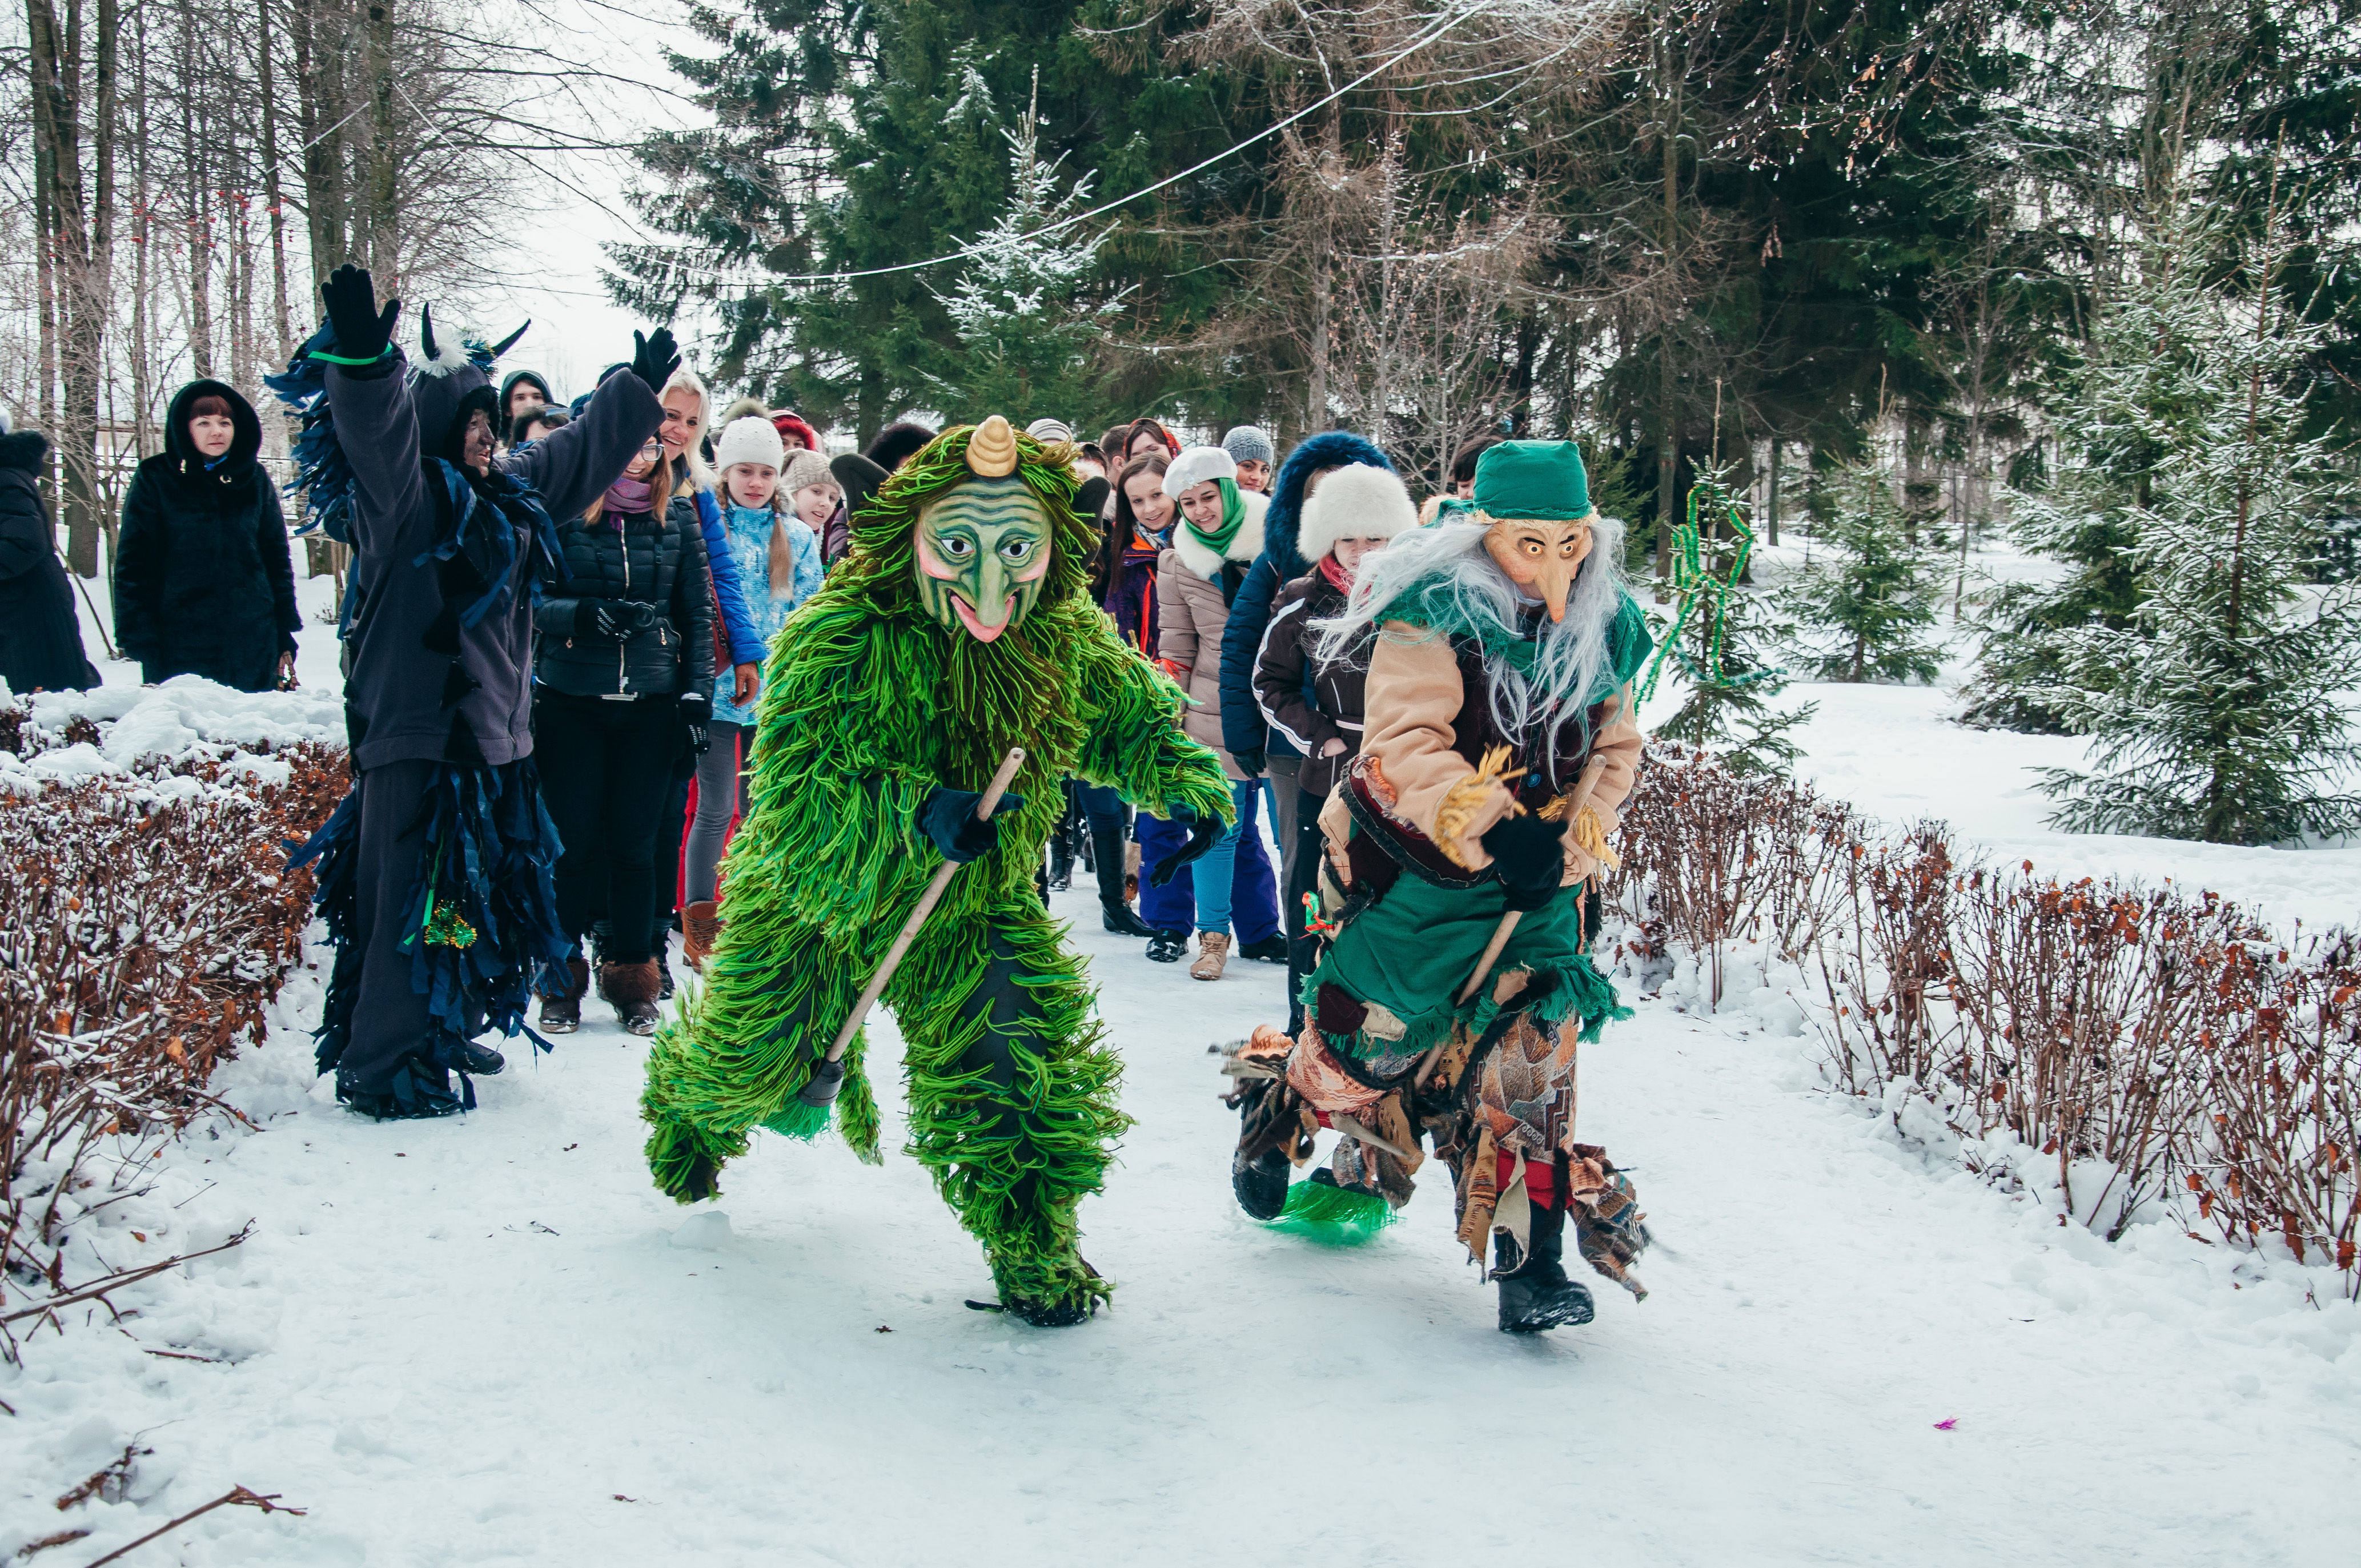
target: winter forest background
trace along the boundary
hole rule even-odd
[[[2361,0],[735,0],[660,8],[612,0],[11,0],[0,8],[0,409],[56,444],[45,486],[101,687],[0,696],[0,1556],[66,1563],[131,1546],[189,1562],[939,1561],[946,1518],[976,1563],[1095,1560],[1143,1538],[1176,1563],[1328,1549],[1358,1525],[1299,1498],[1367,1485],[1365,1432],[1440,1438],[1373,1520],[1376,1560],[1575,1550],[1644,1562],[2351,1562],[2361,1268]],[[1286,445],[1333,425],[1369,433],[1423,497],[1480,436],[1578,439],[1664,652],[1638,683],[1648,752],[1593,948],[1636,1014],[1583,1048],[1584,1119],[1644,1172],[1653,1297],[1547,1345],[1500,1348],[1436,1219],[1447,1182],[1369,1248],[1326,1252],[1245,1221],[1223,1185],[1235,1135],[1203,1047],[1285,1014],[1279,979],[1243,963],[1211,988],[1103,933],[1087,892],[1050,895],[1089,965],[1137,1124],[1086,1223],[1125,1306],[1051,1348],[961,1304],[973,1254],[908,1159],[872,1171],[832,1146],[744,1161],[730,1206],[683,1216],[645,1183],[635,1042],[599,1027],[486,1085],[488,1114],[426,1128],[348,1118],[310,1069],[328,949],[286,853],[346,792],[336,545],[302,543],[300,689],[246,695],[190,678],[149,688],[106,642],[115,519],[174,389],[197,375],[262,391],[318,319],[318,279],[351,260],[414,307],[504,336],[567,398],[663,321],[718,392],[800,411],[841,452],[896,418],[1060,417],[1081,435],[1147,413],[1199,440],[1257,422]]]

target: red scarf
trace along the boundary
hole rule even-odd
[[[1317,563],[1317,569],[1329,583],[1349,598],[1353,585],[1353,576],[1332,554],[1323,555]]]

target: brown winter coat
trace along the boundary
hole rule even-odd
[[[1223,636],[1231,604],[1263,544],[1263,498],[1243,491],[1247,515],[1222,558],[1191,536],[1184,520],[1175,520],[1172,544],[1159,556],[1157,574],[1159,654],[1191,702],[1181,717],[1185,732],[1219,752],[1225,773],[1235,783],[1246,777],[1223,745],[1220,696]]]
[[[1323,662],[1315,656],[1321,635],[1313,623],[1339,615],[1346,606],[1346,596],[1316,567],[1285,585],[1275,601],[1253,673],[1257,703],[1265,719],[1303,753],[1297,784],[1308,794],[1324,798],[1362,744],[1367,663],[1375,633],[1365,630],[1346,656]],[[1332,739],[1344,741],[1345,750],[1332,756],[1326,751]]]
[[[1477,771],[1458,748],[1462,726],[1481,727],[1478,716],[1463,716],[1463,709],[1484,701],[1484,694],[1470,684],[1450,638],[1392,620],[1383,626],[1369,665],[1362,751],[1376,758],[1398,801],[1396,811],[1472,870],[1491,863],[1479,838],[1506,814],[1510,796],[1500,788],[1453,791]],[[1563,811],[1566,884],[1584,880],[1598,868],[1589,844],[1603,843],[1620,821],[1620,807],[1633,787],[1644,740],[1629,717],[1629,687],[1603,700],[1590,751]],[[1321,815],[1321,828],[1331,845],[1345,842],[1351,820],[1344,792],[1336,792]],[[1456,832],[1447,832],[1442,820],[1447,800],[1459,820]]]

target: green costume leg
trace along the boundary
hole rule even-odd
[[[1060,943],[1058,931],[1028,888],[997,894],[983,919],[924,936],[885,993],[905,1035],[912,1153],[928,1168],[943,1196],[985,1248],[1002,1299],[1035,1321],[1077,1321],[1110,1294],[1113,1286],[1093,1274],[1079,1254],[1077,1213],[1082,1196],[1100,1190],[1115,1142],[1130,1122],[1115,1106],[1120,1063],[1104,1044],[1079,962]]]
[[[726,938],[708,966],[709,981],[691,997],[680,1018],[666,1023],[653,1039],[642,1099],[642,1116],[653,1127],[645,1153],[657,1187],[686,1203],[715,1195],[719,1167],[746,1151],[750,1131],[785,1111],[849,1013],[877,955],[852,955],[825,941],[817,928],[784,922],[763,941]],[[866,1030],[847,1049],[847,1078],[836,1109],[845,1140],[865,1160],[876,1162],[877,1112],[862,1066]]]

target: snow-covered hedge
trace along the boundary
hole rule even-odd
[[[1631,923],[1617,958],[1644,980],[1662,980],[1686,954],[1703,1005],[1722,1005],[1728,966],[1745,950],[1784,969],[1827,1040],[1830,1078],[1843,1091],[1877,1101],[1906,1134],[1947,1147],[1996,1181],[2054,1186],[2073,1216],[2114,1240],[2135,1222],[2169,1215],[2185,1230],[2341,1269],[2346,1294],[2361,1298],[2356,1228],[2361,1227],[2361,946],[2346,932],[2285,941],[2215,895],[2085,879],[2061,883],[2026,863],[2006,872],[1960,861],[1939,823],[1891,835],[1803,784],[1731,774],[1705,754],[1658,745],[1625,812],[1613,902]]]
[[[104,1301],[108,1266],[79,1236],[82,1217],[139,1190],[156,1143],[217,1106],[204,1088],[215,1065],[261,1033],[264,1008],[301,954],[311,879],[284,872],[286,841],[303,838],[334,808],[346,779],[337,701],[300,693],[239,694],[190,677],[158,688],[41,696],[0,707],[0,1353],[8,1354],[68,1301]]]

